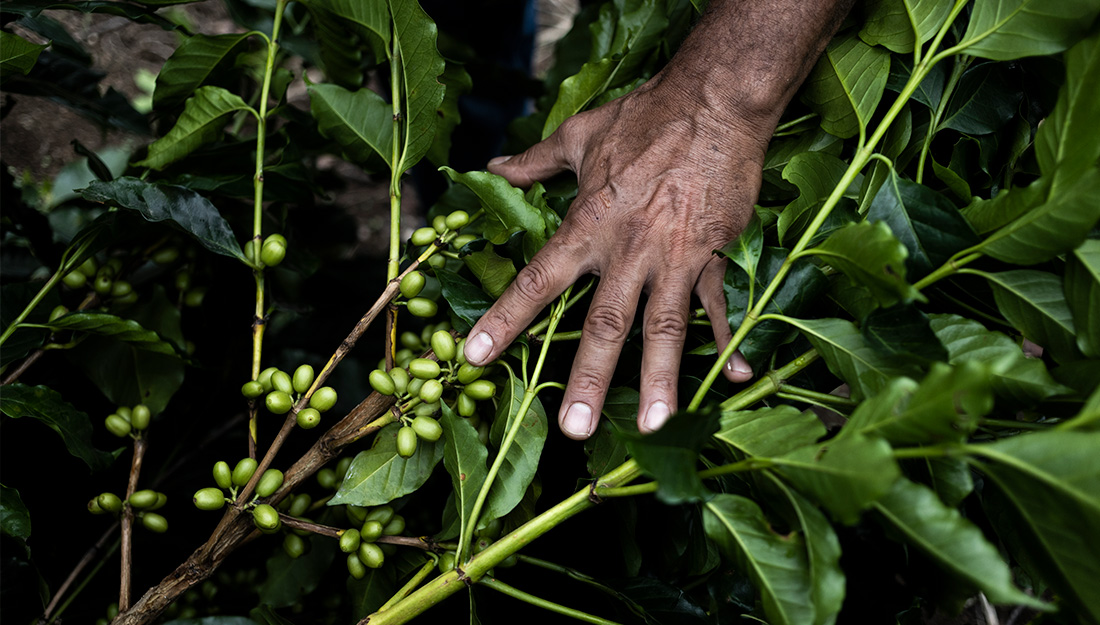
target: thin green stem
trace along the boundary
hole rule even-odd
[[[797,126],[797,125],[815,118],[819,115],[815,113],[809,113],[793,120],[778,125],[773,133],[773,137],[778,137],[793,133],[787,132],[788,130]]]
[[[379,609],[380,613],[405,598],[417,588],[437,566],[437,558],[429,552],[431,559],[425,563],[409,581],[383,605]]]
[[[480,583],[484,586],[519,600],[555,613],[588,623],[596,625],[620,625],[616,622],[592,615],[524,592],[494,578],[484,578]]]
[[[589,292],[594,285],[596,280],[592,278],[584,286],[577,290],[566,302],[564,307],[564,311],[571,309],[581,298]],[[551,316],[548,316],[527,330],[527,336],[534,338],[540,335],[546,330],[550,323]]]
[[[748,458],[740,461],[703,470],[698,472],[698,476],[702,479],[710,479],[724,475],[755,471],[772,467],[775,463],[767,458]],[[659,482],[648,482],[642,484],[618,487],[602,488],[595,489],[595,495],[600,498],[626,497],[653,493],[659,490]]]
[[[23,310],[3,332],[0,336],[0,346],[20,327],[20,325],[62,277],[63,263],[61,267],[52,275],[34,297]]]
[[[595,491],[596,496],[602,499],[606,498],[625,497],[654,493],[658,490],[659,486],[658,482],[650,482],[642,484],[618,487],[598,488]]]
[[[929,124],[921,149],[918,162],[918,167],[915,181],[919,184],[922,183],[925,165],[932,140],[935,134],[941,118],[946,110],[948,101],[956,86],[960,77],[970,63],[966,60],[957,60],[952,67],[952,71],[945,86],[938,105]]]
[[[810,365],[820,357],[816,350],[811,349],[780,368],[769,372],[762,376],[751,386],[723,402],[720,407],[722,411],[731,411],[744,409],[779,391],[783,386],[785,381]]]
[[[806,400],[814,403],[832,407],[853,408],[859,404],[850,398],[824,393],[787,385],[784,385],[779,393],[793,399]]]
[[[896,448],[892,451],[894,459],[924,458],[948,456],[955,453],[959,447],[929,446],[924,447],[918,447]]]
[[[959,272],[966,265],[983,256],[981,252],[970,252],[974,247],[959,253],[954,256],[938,268],[914,284],[914,288],[921,290],[938,281]]]
[[[1050,429],[1056,424],[1050,423],[1042,423],[1024,422],[1012,420],[992,419],[985,418],[981,419],[981,426],[988,426],[1000,428],[1005,428],[1025,430],[1045,430]]]

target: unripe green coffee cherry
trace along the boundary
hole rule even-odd
[[[264,394],[265,391],[261,382],[254,380],[252,380],[247,382],[242,386],[241,391],[246,398],[253,399]]]
[[[447,258],[439,254],[434,254],[428,258],[428,264],[431,268],[436,269],[444,268],[447,262]]]
[[[119,297],[114,297],[113,301],[119,305],[127,306],[134,303],[138,300],[138,295],[136,291],[132,291],[127,294],[123,296]],[[190,350],[188,353],[191,354]]]
[[[434,316],[438,310],[438,305],[432,300],[421,297],[416,297],[411,299],[407,303],[407,308],[411,314],[418,317],[427,318]]]
[[[82,273],[87,277],[92,277],[97,274],[98,267],[97,262],[94,257],[90,257],[84,261],[76,270]]]
[[[432,334],[430,342],[434,352],[441,362],[448,362],[455,358],[456,354],[456,344],[454,338],[446,330],[439,330]]]
[[[424,287],[426,282],[425,276],[420,272],[414,270],[405,275],[399,283],[399,288],[401,295],[408,299],[415,297],[420,294]]]
[[[112,414],[107,417],[105,421],[105,425],[109,432],[116,436],[121,438],[129,435],[131,431],[131,426],[129,422],[117,414]]]
[[[469,214],[467,212],[460,210],[455,210],[445,217],[445,224],[448,229],[453,230],[459,230],[468,224],[470,220]]]
[[[65,275],[62,279],[64,285],[71,289],[78,289],[83,287],[86,285],[88,277],[83,273],[79,271],[74,271]]]
[[[156,510],[162,508],[167,502],[167,496],[161,492],[157,492],[157,500],[155,504],[149,510]]]
[[[397,434],[397,451],[400,456],[404,458],[409,458],[415,454],[417,445],[417,436],[414,430],[409,427],[402,427]]]
[[[197,287],[188,290],[184,296],[184,306],[195,308],[201,306],[207,291],[206,287]]]
[[[275,388],[272,379],[275,372],[279,371],[277,367],[269,367],[264,369],[257,378],[257,381],[260,382],[263,388],[264,392],[269,392]]]
[[[385,556],[382,550],[378,545],[371,543],[361,542],[358,551],[358,559],[367,567],[374,569],[381,567],[384,561]]]
[[[495,393],[496,388],[494,383],[488,380],[480,379],[467,384],[462,392],[476,400],[486,400],[491,398]]]
[[[226,461],[219,461],[215,463],[213,470],[213,476],[217,486],[221,489],[230,489],[233,485],[233,478],[232,471]]]
[[[292,384],[294,391],[300,394],[306,392],[314,382],[315,376],[314,369],[309,364],[303,364],[296,369],[292,378]]]
[[[431,403],[421,403],[416,406],[413,411],[413,415],[418,417],[421,416],[433,417],[440,410],[441,404],[438,400]]]
[[[407,391],[410,396],[418,397],[420,391],[423,386],[425,380],[418,378],[412,378],[408,384]]]
[[[464,393],[460,393],[456,401],[456,410],[461,417],[472,417],[476,412],[476,401]]]
[[[124,406],[119,406],[115,412],[129,423],[131,419],[132,413],[132,408]]]
[[[467,339],[464,337],[459,340],[456,345],[456,355],[455,360],[457,364],[461,365],[468,364],[464,353],[464,348]]]
[[[109,621],[113,621],[117,617],[119,613],[119,607],[117,603],[110,603],[107,608],[106,614]]]
[[[502,529],[503,523],[498,517],[487,523],[485,527],[475,530],[475,535],[479,537],[486,537],[494,539],[498,538]]]
[[[240,460],[232,472],[232,485],[239,487],[244,486],[251,479],[257,468],[258,463],[255,459],[246,457]]]
[[[174,285],[177,290],[182,292],[186,291],[190,288],[192,280],[192,276],[190,272],[185,269],[176,273],[174,280]]]
[[[324,468],[317,472],[316,478],[319,485],[326,490],[331,490],[335,488],[337,481],[336,472],[330,468]]]
[[[296,559],[305,553],[306,549],[306,543],[305,539],[298,535],[290,533],[284,537],[283,546],[284,551],[291,559]]]
[[[151,260],[158,265],[166,265],[175,261],[179,255],[179,249],[174,246],[167,246],[158,250],[151,256]]]
[[[284,371],[278,370],[271,375],[271,381],[274,389],[280,391],[289,395],[294,392],[293,383],[289,374]]]
[[[109,275],[96,274],[97,275],[93,283],[93,290],[100,295],[106,295],[110,293],[113,285],[113,281]]]
[[[367,520],[362,524],[362,528],[359,533],[361,540],[367,542],[374,542],[383,535],[384,525],[376,520]]]
[[[365,515],[364,521],[370,521],[368,520],[378,521],[383,527],[392,520],[396,513],[393,507],[388,505],[384,505],[375,508]]]
[[[260,497],[267,497],[275,493],[282,485],[284,479],[284,475],[280,470],[269,468],[262,475],[257,485],[255,492]]]
[[[113,513],[119,512],[123,506],[123,502],[118,496],[113,493],[108,492],[104,492],[97,497],[97,502],[100,509],[106,512]]]
[[[438,421],[427,416],[418,416],[411,422],[411,428],[416,431],[417,436],[422,439],[431,442],[437,441],[440,437],[442,433],[442,428]]]
[[[317,410],[322,413],[331,409],[336,403],[338,398],[335,390],[331,387],[326,386],[318,389],[314,392],[309,401],[309,407]]]
[[[288,412],[293,405],[293,400],[290,395],[282,391],[274,390],[265,397],[265,405],[269,411],[275,414],[284,414]]]
[[[106,261],[101,269],[107,270],[112,278],[118,275],[123,266],[123,260],[117,257],[112,257]]]
[[[412,350],[406,348],[398,351],[395,355],[395,361],[397,365],[402,368],[406,368],[408,364],[415,356]]]
[[[517,554],[513,553],[497,564],[497,567],[502,568],[511,568],[517,565],[519,561]]]
[[[98,501],[98,497],[94,497],[87,502],[87,508],[90,513],[98,515],[107,513],[99,505]]]
[[[418,358],[411,361],[408,368],[410,374],[419,379],[427,380],[439,377],[441,370],[438,362],[424,358]]]
[[[390,377],[394,381],[396,395],[402,395],[407,392],[409,381],[409,373],[403,368],[399,367],[395,367],[388,372]]]
[[[222,489],[211,487],[201,489],[194,494],[193,501],[195,506],[201,510],[212,511],[221,509],[225,503],[225,498]]]
[[[260,264],[260,251],[262,248],[262,242],[256,239],[247,240],[242,247],[242,251],[246,259],[253,264]]]
[[[371,372],[368,379],[371,386],[374,390],[383,395],[391,396],[395,393],[396,389],[395,383],[388,373],[380,369],[376,369]]]
[[[395,514],[389,523],[384,526],[382,534],[387,536],[398,535],[404,532],[406,526],[406,522],[403,516]]]
[[[467,363],[460,366],[457,373],[457,380],[463,384],[468,384],[480,378],[484,371],[484,367],[477,366]]]
[[[359,530],[353,528],[351,529],[343,530],[339,538],[339,547],[342,552],[347,553],[353,553],[357,551],[361,540]]]
[[[157,502],[157,492],[150,489],[145,489],[134,492],[128,500],[132,508],[144,509],[153,507]]]
[[[338,462],[335,469],[338,479],[343,480],[351,465],[353,460],[351,457],[343,457]]]
[[[253,519],[256,526],[261,530],[272,531],[276,530],[281,524],[278,513],[273,507],[267,504],[259,504],[253,510]]]
[[[143,404],[138,404],[132,408],[131,417],[131,425],[134,430],[144,430],[148,427],[151,420],[151,413],[149,408]]]
[[[432,227],[437,233],[442,234],[447,231],[446,220],[446,215],[436,215],[432,220]]]
[[[120,298],[126,297],[128,295],[133,291],[132,285],[126,281],[120,280],[113,283],[110,292],[111,297]]]
[[[423,344],[419,335],[410,331],[403,331],[399,337],[400,344],[405,348],[416,351],[421,351],[423,348]]]
[[[305,493],[301,493],[293,497],[287,513],[292,516],[299,517],[307,512],[312,503],[312,499],[310,495]]]
[[[321,415],[319,411],[313,408],[306,408],[299,411],[296,416],[297,425],[303,429],[311,429],[320,424],[321,419]]]
[[[443,387],[441,382],[435,379],[425,381],[418,394],[422,402],[429,404],[437,402],[440,398],[443,392]]]
[[[473,241],[477,240],[477,236],[473,234],[463,234],[454,238],[451,243],[455,250],[460,250]]]
[[[261,248],[260,258],[264,265],[271,267],[277,266],[284,260],[287,250],[287,246],[285,238],[280,235],[270,235],[264,242]]]
[[[357,553],[350,553],[347,558],[347,567],[350,575],[355,579],[361,579],[365,577],[367,570],[363,563],[360,560]]]
[[[412,234],[411,239],[412,244],[416,246],[425,246],[431,244],[437,237],[437,233],[433,228],[427,227],[423,227],[418,229]]]
[[[456,565],[456,556],[454,552],[446,552],[438,559],[438,570],[442,573],[446,573],[454,569]]]
[[[364,521],[367,515],[367,510],[361,507],[348,505],[350,506],[345,506],[345,512],[351,525],[361,525]]]
[[[68,314],[69,310],[66,306],[62,305],[57,305],[51,312],[48,319],[51,322],[66,314]]]
[[[486,537],[482,537],[473,543],[472,549],[473,553],[477,554],[483,551],[487,548],[494,542],[493,539]]]
[[[144,527],[149,530],[156,533],[163,533],[167,531],[168,527],[168,522],[162,515],[152,512],[144,512],[141,516],[141,520]]]

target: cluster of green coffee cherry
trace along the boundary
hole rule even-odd
[[[315,378],[314,369],[309,365],[303,364],[296,369],[292,375],[275,367],[270,367],[262,371],[257,379],[245,383],[242,387],[242,394],[249,399],[255,399],[266,393],[264,403],[268,410],[275,414],[286,414],[312,385]],[[338,398],[336,392],[333,388],[326,386],[316,390],[310,398],[308,407],[301,409],[296,416],[298,426],[304,429],[314,428],[320,423],[321,413],[328,411],[336,404]]]
[[[349,554],[347,558],[347,568],[352,577],[359,580],[366,575],[368,568],[376,569],[383,565],[385,556],[393,553],[394,546],[389,544],[377,544],[377,540],[383,536],[401,535],[405,530],[406,520],[389,505],[369,509],[352,506],[346,506],[346,512],[350,523],[361,527],[342,530],[339,537],[339,547],[345,553]]]
[[[107,416],[105,420],[105,426],[109,432],[118,437],[134,436],[148,428],[151,420],[151,411],[145,404],[139,404],[132,407],[119,406],[114,413]]]
[[[433,416],[439,411],[445,386],[458,391],[452,408],[462,416],[473,416],[476,411],[476,401],[492,399],[496,389],[492,381],[480,379],[485,369],[466,362],[463,353],[465,338],[457,342],[448,330],[438,329],[429,336],[429,344],[439,361],[423,358],[412,358],[404,368],[400,364],[387,372],[380,368],[370,372],[369,381],[374,390],[384,395],[395,396],[401,404],[402,426],[397,435],[397,452],[405,459],[415,454],[418,439],[434,442],[439,439],[443,429]]]
[[[279,265],[285,258],[287,250],[287,240],[282,234],[272,234],[261,241],[257,239],[252,239],[245,243],[243,250],[245,257],[254,265],[272,267]]]
[[[135,512],[136,516],[145,528],[156,533],[164,533],[168,527],[168,523],[165,517],[155,512],[166,504],[167,496],[163,493],[148,489],[135,491],[126,501],[112,492],[105,492],[91,499],[87,505],[89,511],[93,514],[110,514],[118,516],[127,502]]]
[[[236,502],[238,490],[249,482],[255,473],[259,463],[253,458],[247,457],[240,460],[232,470],[226,461],[216,461],[213,470],[213,476],[217,486],[204,488],[196,492],[193,498],[194,505],[201,510],[219,510],[228,502]],[[253,516],[254,523],[263,533],[275,533],[281,525],[278,512],[270,504],[255,504],[256,499],[269,497],[283,485],[284,475],[279,469],[268,468],[261,476],[257,484],[253,499],[248,504]]]
[[[123,266],[122,260],[118,258],[111,258],[100,267],[94,257],[86,260],[78,267],[64,276],[61,281],[71,289],[75,290],[90,286],[95,293],[104,298],[113,298],[117,303],[128,304],[136,302],[137,296],[129,282],[118,278]]]

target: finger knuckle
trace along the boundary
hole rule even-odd
[[[664,310],[650,314],[643,329],[643,340],[647,342],[672,343],[680,343],[684,341],[686,334],[686,320],[683,311]]]
[[[594,339],[604,342],[620,342],[625,340],[631,319],[630,313],[623,307],[619,305],[599,304],[594,306],[590,309],[585,326],[585,334]]]
[[[575,393],[584,397],[590,397],[604,392],[608,386],[608,380],[604,375],[590,370],[577,370],[570,379],[569,386],[570,391]]]
[[[663,397],[675,396],[675,392],[677,388],[678,381],[675,375],[667,371],[661,371],[659,372],[651,372],[645,376],[645,384],[647,391],[652,395]]]
[[[541,262],[533,261],[528,265],[516,276],[513,286],[519,294],[532,301],[539,301],[548,296],[553,282],[550,270]]]

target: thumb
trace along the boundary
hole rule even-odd
[[[556,132],[545,140],[536,144],[524,152],[513,156],[500,156],[489,161],[488,170],[507,179],[514,186],[525,188],[530,186],[536,181],[544,180],[560,172],[572,169],[566,150],[563,144],[562,133]]]

